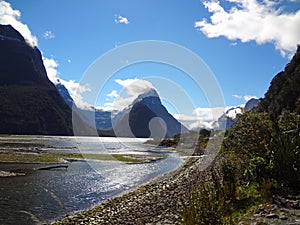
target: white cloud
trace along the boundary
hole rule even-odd
[[[149,81],[136,78],[132,79],[125,79],[127,80],[116,79],[115,82],[121,86],[122,86],[123,90],[119,93],[118,94],[116,90],[114,90],[110,93],[107,96],[107,100],[113,100],[109,102],[105,102],[104,107],[100,107],[103,109],[108,110],[122,110],[132,104],[133,102],[139,95],[147,93],[151,93],[152,90],[155,90],[157,92],[156,88]]]
[[[0,24],[7,25],[11,25],[18,31],[19,31],[24,38],[27,43],[32,47],[38,46],[38,42],[36,37],[32,35],[32,34],[27,25],[20,22],[21,12],[18,10],[14,10],[11,6],[11,4],[5,1],[0,1]]]
[[[50,58],[43,57],[43,61],[48,77],[51,82],[55,84],[59,83],[59,76],[58,78],[59,72],[57,70],[57,68],[59,65],[54,59]]]
[[[71,63],[71,60],[69,59],[66,61],[69,63]]]
[[[192,115],[174,114],[173,115],[174,117],[190,130],[198,130],[202,128],[208,129],[212,129],[215,127],[216,123],[221,116],[228,108],[229,107],[223,108],[225,107],[209,108],[203,108],[199,107],[195,109],[194,109],[192,113]]]
[[[237,115],[237,114],[241,114],[242,113],[242,109],[240,108],[244,108],[244,105],[243,105],[239,107],[232,107],[232,109],[227,112],[227,116],[233,119],[235,119]]]
[[[43,62],[49,79],[52,83],[56,84],[60,82],[67,88],[73,98],[75,102],[78,107],[87,107],[88,104],[83,101],[81,94],[91,90],[87,86],[83,86],[73,80],[67,81],[59,78],[59,73],[57,69],[59,65],[57,61],[51,58],[43,57]],[[30,46],[34,47],[38,45],[38,41],[36,37],[32,35],[30,30],[27,25],[20,22],[21,12],[17,10],[12,9],[11,4],[4,1],[0,1],[0,24],[8,25],[8,24],[12,25],[15,29],[19,31],[26,41]],[[53,38],[54,36],[51,31],[47,31],[43,34],[45,38]]]
[[[231,40],[240,40],[243,42],[255,41],[259,44],[269,43],[273,43],[278,51],[279,50],[282,56],[291,56],[300,42],[300,31],[299,27],[300,21],[300,10],[293,13],[285,13],[282,8],[278,8],[278,3],[281,1],[266,0],[262,1],[254,0],[225,0],[235,5],[228,10],[223,7],[219,1],[215,0],[203,1],[204,5],[212,15],[209,22],[205,18],[195,23],[195,27],[204,33],[207,37],[212,38],[223,36]]]
[[[136,78],[132,79],[125,79],[127,80],[116,79],[115,82],[123,87],[125,92],[130,96],[136,96],[136,97],[141,94],[145,93],[151,90],[152,89],[156,89],[150,81],[149,83],[149,81]]]
[[[75,103],[78,108],[90,108],[90,105],[83,100],[82,94],[86,92],[91,91],[89,87],[80,85],[79,83],[73,80],[66,81],[66,80],[59,78],[59,74],[60,74],[57,69],[59,65],[57,61],[52,58],[49,58],[43,57],[43,62],[49,79],[52,83],[56,84],[60,83],[66,87],[66,88],[69,92]]]
[[[235,94],[231,95],[236,98],[241,99],[243,98],[243,96]]]
[[[244,108],[244,105],[240,105],[238,106],[228,106],[224,107],[208,108],[203,108],[199,107],[195,109],[194,110],[192,115],[174,114],[173,115],[176,119],[189,129],[192,130],[200,130],[201,128],[210,129],[214,129],[218,128],[218,119],[225,113],[231,118],[235,118],[237,114],[243,113],[242,112],[242,108]]]
[[[55,35],[50,31],[45,31],[43,35],[44,38],[47,39],[51,39],[55,38]]]
[[[67,80],[61,79],[59,77],[59,82],[64,85],[69,92],[75,103],[78,108],[85,109],[90,109],[91,107],[91,105],[89,103],[85,102],[83,97],[82,94],[86,92],[90,92],[92,90],[86,85],[84,85],[84,86],[77,82],[73,80],[65,81]]]
[[[253,95],[246,95],[242,96],[242,95],[233,94],[232,96],[239,99],[245,99],[243,100],[248,101],[253,98],[258,99],[258,97]]]
[[[128,18],[124,17],[120,15],[115,15],[115,23],[122,23],[128,25],[129,23],[129,22]]]
[[[119,96],[116,90],[113,90],[111,93],[107,94],[107,98],[108,96],[107,100],[111,99],[115,99],[115,98],[119,97]]]

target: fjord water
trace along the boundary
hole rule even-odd
[[[105,200],[137,186],[157,176],[176,169],[183,161],[174,153],[168,153],[168,157],[164,159],[149,163],[139,164],[130,164],[114,161],[75,161],[69,164],[68,169],[36,170],[44,165],[40,164],[20,164],[4,163],[0,164],[0,171],[22,171],[25,175],[10,177],[0,177],[0,224],[36,224],[37,221],[49,222],[54,220],[94,206]],[[18,141],[26,143],[35,143],[42,144],[38,150],[48,152],[62,152],[107,153],[162,154],[159,152],[155,152],[153,146],[142,144],[146,140],[140,139],[98,138],[50,137],[18,137]]]

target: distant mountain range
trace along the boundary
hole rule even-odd
[[[48,79],[40,51],[35,47],[33,48],[27,44],[21,34],[9,25],[0,25],[0,100],[1,104],[0,109],[0,118],[1,122],[0,131],[1,134],[30,134],[53,135],[73,135],[72,116],[76,118],[76,122],[82,131],[82,135],[89,134],[95,124],[100,135],[110,136],[119,135],[117,136],[142,137],[156,136],[163,137],[171,137],[183,131],[188,131],[180,123],[169,114],[159,99],[158,95],[152,98],[148,96],[141,96],[130,106],[123,111],[118,113],[116,117],[112,120],[112,116],[115,112],[109,112],[97,109],[93,107],[89,109],[80,109],[76,106],[67,89],[60,83],[55,85]],[[161,118],[160,122],[153,124],[155,129],[149,129],[148,124],[154,118]],[[154,132],[156,128],[160,133]],[[116,124],[113,126],[112,121]],[[90,120],[94,117],[94,121]]]
[[[95,125],[101,135],[110,136],[135,137],[172,137],[177,134],[189,132],[187,131],[189,130],[176,120],[167,110],[162,104],[158,94],[153,88],[147,92],[140,95],[127,107],[123,110],[118,112],[116,111],[105,111],[97,109],[91,106],[90,109],[81,109],[77,108],[73,100],[66,89],[62,84],[58,83],[56,86],[59,92],[67,104],[80,115],[83,120],[92,126]]]
[[[154,89],[142,94],[131,104],[120,112],[112,112],[100,110],[93,107],[89,109],[80,109],[76,106],[67,89],[60,83],[55,85],[48,79],[40,51],[35,47],[29,46],[19,32],[9,25],[0,25],[0,123],[0,134],[30,134],[53,135],[73,135],[72,116],[81,128],[81,135],[89,134],[95,124],[100,135],[108,136],[143,137],[172,137],[176,134],[190,132],[172,116],[162,104],[158,94]],[[246,103],[244,111],[254,109],[259,111],[270,112],[276,117],[285,109],[300,113],[300,46],[297,51],[291,62],[287,65],[284,71],[276,75],[272,81],[269,89],[262,100],[252,99]],[[218,127],[229,127],[233,125],[233,118],[230,114],[236,114],[240,108],[231,108],[218,119]]]

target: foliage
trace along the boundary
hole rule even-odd
[[[196,192],[191,193],[187,202],[188,203],[184,205],[184,209],[182,215],[183,219],[183,223],[187,225],[196,225],[194,224],[204,225],[227,224],[222,222],[223,215],[221,209],[221,204],[219,204],[219,197],[216,189],[211,186],[211,184],[207,184],[203,183],[203,184],[199,186]]]
[[[159,146],[170,147],[175,147],[179,144],[183,144],[186,148],[193,148],[197,147],[206,148],[206,146],[209,140],[211,133],[211,131],[205,129],[201,129],[199,132],[193,131],[192,131],[188,133],[184,133],[179,135],[175,135],[174,138],[164,139],[162,140],[154,139],[146,143],[157,143],[158,140],[159,142]]]
[[[259,182],[260,184],[269,179],[274,179],[282,186],[286,186],[294,188],[299,187],[300,182],[299,171],[300,173],[299,148],[300,141],[299,132],[299,126],[300,120],[299,115],[284,110],[277,121],[273,121],[271,117],[267,114],[253,113],[247,113],[242,116],[240,122],[232,129],[228,133],[227,138],[224,143],[223,152],[233,151],[244,159],[246,163],[244,174],[245,176],[245,182]]]
[[[254,206],[270,196],[273,192],[287,194],[291,192],[299,194],[300,186],[300,131],[299,127],[300,121],[300,116],[287,110],[283,110],[277,121],[267,113],[247,112],[239,117],[238,121],[233,128],[227,131],[223,144],[221,152],[211,169],[212,175],[213,185],[201,184],[194,188],[194,192],[188,200],[182,214],[184,219],[184,224],[229,224],[235,222],[234,215],[241,215],[250,207]],[[206,221],[214,221],[213,223]]]
[[[257,109],[261,112],[268,112],[276,120],[284,108],[292,112],[300,113],[300,87],[299,89],[300,83],[300,46],[298,46],[298,50],[289,64],[285,68],[285,70],[279,73],[274,77],[268,90],[264,97],[259,104]]]

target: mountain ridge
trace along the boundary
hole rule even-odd
[[[83,120],[92,126],[95,126],[100,136],[111,136],[134,137],[151,137],[153,136],[162,138],[167,137],[172,137],[182,132],[188,132],[188,129],[186,128],[173,117],[162,104],[156,89],[151,89],[147,92],[141,94],[127,107],[117,113],[108,111],[99,110],[91,106],[91,110],[77,108],[76,105],[71,97],[68,93],[66,88],[62,84],[56,85],[56,86],[67,104],[69,102],[69,106],[73,105],[73,109],[80,115]]]
[[[35,47],[33,48],[27,44],[21,34],[9,25],[0,25],[0,79],[0,103],[1,101],[0,112],[1,123],[0,134],[28,134],[51,135],[73,135],[71,111],[48,78],[42,59],[40,51]]]
[[[286,66],[284,70],[278,73],[272,80],[268,90],[265,94],[264,98],[261,99],[257,109],[260,112],[266,112],[272,115],[275,120],[281,113],[283,109],[300,114],[300,53],[300,45],[298,45],[297,51],[291,60]]]

